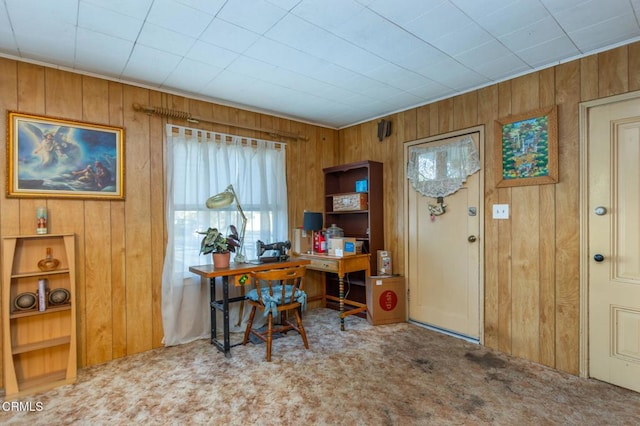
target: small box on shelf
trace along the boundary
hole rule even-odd
[[[333,238],[329,239],[328,247],[328,251],[329,255],[340,257],[348,256],[356,254],[356,242],[355,238],[341,237],[343,238]]]
[[[355,191],[360,193],[361,192],[367,192],[368,190],[368,182],[365,178],[364,180],[360,180],[356,181],[355,186]]]
[[[368,207],[368,198],[366,193],[355,193],[353,194],[339,195],[333,196],[333,211],[351,211],[366,210]]]

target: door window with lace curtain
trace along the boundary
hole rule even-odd
[[[466,136],[461,139],[447,144],[430,147],[416,147],[410,149],[410,156],[408,164],[407,175],[414,189],[418,192],[428,197],[439,198],[450,195],[462,188],[468,177],[480,170],[479,154],[471,137]]]

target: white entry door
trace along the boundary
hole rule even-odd
[[[407,217],[407,277],[409,292],[409,319],[413,321],[476,340],[480,340],[480,257],[482,242],[480,236],[481,210],[480,186],[481,178],[479,172],[468,177],[463,187],[452,195],[444,197],[444,213],[433,215],[428,206],[438,207],[437,199],[423,195],[415,190],[410,182],[406,181]],[[480,132],[467,135],[412,142],[405,147],[405,157],[409,158],[413,149],[449,144],[468,136],[472,138],[477,150],[481,150]]]
[[[592,107],[588,113],[588,170],[587,174],[588,196],[588,224],[589,372],[591,377],[640,392],[640,98]]]

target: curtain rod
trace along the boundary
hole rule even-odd
[[[202,122],[206,123],[222,125],[261,132],[265,133],[272,137],[279,137],[297,140],[308,140],[308,137],[295,133],[272,129],[246,125],[241,125],[234,123],[218,120],[213,120],[192,116],[190,113],[161,107],[143,106],[137,103],[132,104],[134,110],[139,111],[143,111],[149,115],[154,114],[169,118],[183,119],[190,123],[198,123]]]

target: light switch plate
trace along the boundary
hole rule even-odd
[[[494,204],[493,207],[493,219],[509,219],[509,205],[507,204]]]

